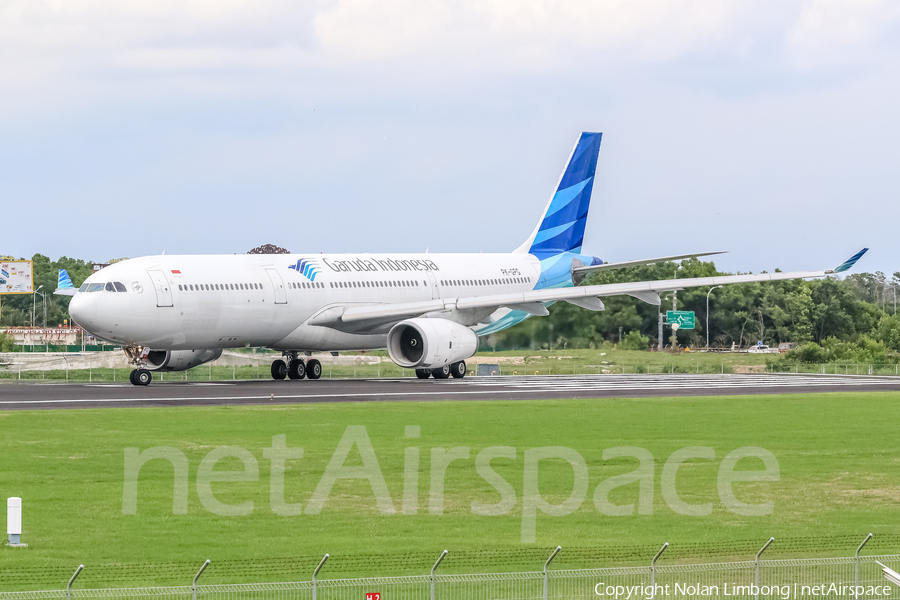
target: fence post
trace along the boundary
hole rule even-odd
[[[775,537],[770,537],[770,538],[759,551],[756,555],[755,564],[755,585],[757,589],[755,596],[755,600],[759,599],[758,589],[759,585],[759,561],[760,557],[763,553],[774,541]]]
[[[651,562],[651,600],[655,599],[655,563],[667,548],[669,544],[666,542],[654,557]]]
[[[85,565],[81,564],[76,570],[72,577],[70,579],[67,585],[66,592],[66,596],[67,600],[71,600],[71,589],[73,584],[75,580],[83,569]]]
[[[201,567],[193,579],[192,588],[192,594],[193,600],[197,600],[197,582],[199,578],[205,570],[210,563],[208,558]]]
[[[435,600],[435,572],[437,568],[449,551],[445,549],[437,560],[433,566],[431,570],[430,585],[430,600]]]
[[[858,600],[859,576],[859,558],[860,552],[863,548],[874,535],[870,532],[867,536],[858,547],[855,554],[855,582],[854,597]]]
[[[543,582],[543,599],[548,600],[548,567],[550,563],[561,550],[561,546],[557,546],[547,560],[544,565],[543,572],[544,581]]]
[[[329,557],[329,553],[326,553],[315,570],[313,576],[312,580],[313,584],[313,600],[316,600],[317,596],[317,576],[320,571]]]

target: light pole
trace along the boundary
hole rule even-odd
[[[32,352],[34,348],[34,334],[33,330],[35,326],[35,314],[36,300],[36,296],[39,292],[39,291],[43,286],[41,285],[33,291],[33,306],[31,323],[32,329],[31,334],[32,348]]]
[[[706,307],[706,350],[708,353],[709,347],[709,298],[712,291],[717,288],[724,287],[720,285],[711,287],[707,294]]]
[[[42,299],[42,307],[44,314],[44,318],[43,327],[46,328],[46,303],[45,294],[35,290],[34,294],[41,295]],[[33,315],[33,319],[32,324],[34,324],[34,313]],[[34,312],[34,307],[32,311]],[[39,290],[41,286],[40,285]]]
[[[678,310],[677,309],[677,289],[673,291],[673,312]],[[674,279],[678,280],[677,279],[677,274],[678,270],[681,266],[680,264],[676,264],[676,266],[674,274]]]

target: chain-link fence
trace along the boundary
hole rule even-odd
[[[482,353],[466,360],[468,376],[633,375],[692,374],[700,375],[727,374],[782,373],[817,375],[872,376],[900,376],[900,365],[855,363],[792,364],[777,360],[765,362],[765,357],[756,354],[752,359],[727,353],[680,353],[675,355],[650,353],[633,353],[615,360],[601,352],[574,351],[569,353],[526,356],[504,356]],[[39,354],[7,353],[0,355],[0,380],[13,381],[45,380],[83,382],[127,382],[133,368],[121,352],[97,352],[93,353],[57,353]],[[152,373],[154,381],[214,381],[271,380],[271,362],[282,359],[280,353],[253,353],[227,352],[220,359],[185,371]],[[375,354],[316,356],[311,357],[320,361],[323,379],[415,377],[415,370],[400,368],[386,356]]]
[[[669,565],[654,564],[645,566],[568,570],[545,569],[541,571],[479,574],[429,574],[417,576],[328,579],[279,583],[196,585],[187,586],[105,589],[70,589],[26,592],[0,592],[0,600],[143,598],[182,600],[236,600],[241,599],[306,600],[639,600],[731,598],[737,600],[798,600],[804,598],[824,598],[900,600],[900,588],[890,585],[882,576],[880,563],[896,570],[900,567],[900,554],[838,558],[814,558]]]

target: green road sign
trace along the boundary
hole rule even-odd
[[[666,316],[667,324],[671,325],[678,324],[680,329],[695,329],[695,315],[694,311],[667,311]]]

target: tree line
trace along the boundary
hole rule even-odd
[[[900,351],[900,318],[895,313],[895,293],[900,285],[900,271],[889,278],[881,272],[806,280],[796,280],[728,285],[711,290],[709,302],[709,343],[711,348],[747,347],[760,341],[769,346],[791,341],[801,347],[790,358],[807,362],[822,362],[870,358],[859,362],[891,362],[893,354]],[[515,327],[496,333],[482,340],[481,348],[499,350],[589,348],[612,342],[628,349],[644,349],[657,344],[659,314],[672,309],[672,293],[664,293],[659,308],[625,295],[603,298],[606,310],[594,313],[564,302],[554,303],[547,318],[532,318]],[[706,277],[729,274],[717,270],[714,262],[691,259],[675,263],[671,262],[595,273],[585,283],[593,285],[679,278]],[[678,345],[698,349],[706,346],[707,301],[710,286],[677,291],[677,309],[696,312],[696,327],[692,330],[680,330],[677,335]],[[663,333],[665,345],[669,344],[670,329],[666,327]]]
[[[889,278],[881,272],[815,279],[729,285],[711,291],[708,314],[710,347],[717,348],[746,347],[760,341],[772,347],[787,341],[802,346],[791,357],[813,363],[869,357],[869,362],[890,362],[900,350],[900,320],[895,311],[895,293],[900,285],[900,271]],[[658,315],[672,309],[672,293],[665,293],[659,308],[627,296],[603,298],[607,310],[595,313],[560,301],[552,306],[548,317],[532,318],[512,328],[481,339],[481,349],[504,350],[589,348],[611,343],[632,349],[644,349],[657,343]],[[59,268],[67,270],[76,288],[92,273],[93,262],[64,257],[54,261],[39,253],[32,257],[34,285],[46,292],[48,328],[70,321],[67,296],[54,296]],[[670,262],[595,273],[586,279],[587,285],[668,279],[682,278],[728,275],[716,269],[714,262],[691,259],[677,263]],[[706,346],[706,303],[708,287],[681,290],[677,294],[677,309],[696,312],[696,329],[678,331],[678,344],[694,349]],[[0,327],[31,326],[32,295],[2,295]],[[36,323],[42,325],[41,297],[37,297]],[[668,345],[670,330],[666,327],[664,336]]]

